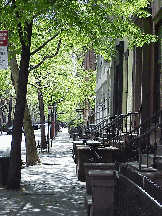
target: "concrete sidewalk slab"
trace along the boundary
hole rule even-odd
[[[84,208],[84,203],[85,183],[77,181],[77,176],[75,172],[75,164],[72,158],[72,142],[66,128],[61,131],[63,132],[59,132],[57,137],[53,142],[53,146],[50,150],[49,155],[47,152],[41,153],[39,155],[42,163],[39,165],[22,168],[21,191],[8,191],[1,187],[0,190],[0,215],[10,215],[14,216],[25,215],[35,216],[52,215],[78,216],[82,216],[86,215]]]

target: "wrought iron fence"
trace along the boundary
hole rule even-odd
[[[160,204],[162,200],[162,191],[160,187],[156,185],[148,179],[141,175],[140,174],[128,169],[124,169],[121,171],[115,171],[115,175],[114,196],[115,200],[114,207],[114,215],[117,216],[140,216],[144,215],[147,216],[158,216],[162,215],[162,205]]]

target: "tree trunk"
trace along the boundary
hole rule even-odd
[[[41,90],[38,90],[38,94],[39,106],[40,113],[41,125],[41,145],[42,147],[46,146],[46,142],[45,131],[45,122],[44,109],[43,96]]]
[[[12,108],[12,98],[10,98],[9,103],[9,110],[8,117],[8,121],[6,127],[7,125],[7,128],[11,126],[12,124],[11,116]]]
[[[8,179],[7,188],[10,189],[18,189],[20,188],[21,174],[21,149],[22,131],[23,121],[25,108],[26,96],[27,89],[28,75],[28,66],[26,61],[28,61],[24,55],[25,51],[24,53],[22,49],[21,62],[21,66],[19,74],[18,88],[17,95],[16,105],[13,126],[12,140],[11,151],[10,164],[9,168]]]
[[[35,137],[32,126],[31,116],[28,108],[27,103],[25,105],[24,122],[24,129],[26,144],[26,164],[27,166],[32,165],[36,165],[38,160],[40,162],[38,155],[35,141]]]
[[[32,30],[32,24],[26,23],[25,30],[24,29],[25,35],[23,35],[23,33],[20,28],[19,32],[22,47],[21,56],[19,75],[18,83],[18,87],[16,103],[14,120],[13,125],[12,141],[10,163],[8,176],[7,189],[20,189],[21,175],[21,148],[22,130],[24,114],[25,109],[26,97],[27,90],[28,76],[29,72],[28,72],[30,57],[30,50]]]
[[[26,142],[26,164],[27,166],[32,165],[34,165],[38,162],[36,161],[40,162],[37,151],[35,144],[35,140],[34,131],[33,131],[31,118],[27,103],[27,101],[25,105],[24,120],[24,127]],[[16,92],[17,92],[18,86],[19,71],[16,58],[17,57],[13,56],[10,61],[9,63],[11,71],[12,77],[12,82],[14,86]]]

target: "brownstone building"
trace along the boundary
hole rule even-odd
[[[117,40],[116,46],[117,52],[117,56],[111,60],[109,68],[106,72],[108,74],[103,79],[102,68],[98,66],[97,82],[96,97],[96,101],[101,101],[101,87],[102,89],[102,95],[104,95],[104,98],[108,98],[112,102],[107,104],[110,107],[103,106],[100,112],[100,117],[103,116],[100,121],[105,117],[105,108],[112,111],[108,114],[111,116],[119,115],[123,113],[124,114],[131,112],[136,112],[140,110],[141,114],[141,122],[147,119],[155,113],[162,109],[162,0],[154,0],[150,5],[148,9],[152,16],[145,18],[140,19],[136,17],[132,20],[139,26],[143,32],[150,34],[154,34],[160,37],[159,38],[158,41],[142,47],[137,47],[133,50],[128,49],[128,42],[126,37],[121,40]],[[106,83],[107,79],[107,88],[103,88],[103,85],[98,86],[98,82],[102,79],[102,83]],[[110,85],[108,81],[110,73],[111,71],[111,89],[109,89]],[[99,102],[97,102],[95,107],[98,107]]]
[[[96,70],[96,56],[93,50],[88,50],[85,55],[84,62],[83,61],[84,70],[90,71],[88,70],[94,70],[92,71]],[[94,123],[95,119],[94,121],[94,111],[92,110],[90,110],[90,105],[87,100],[86,102],[85,100],[85,108],[83,110],[83,115],[84,123],[82,124],[87,125],[87,121],[89,124]],[[89,80],[89,78],[87,77],[84,78],[87,80]]]

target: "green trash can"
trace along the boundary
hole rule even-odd
[[[7,185],[8,174],[9,168],[10,157],[0,157],[0,184],[5,185]]]

